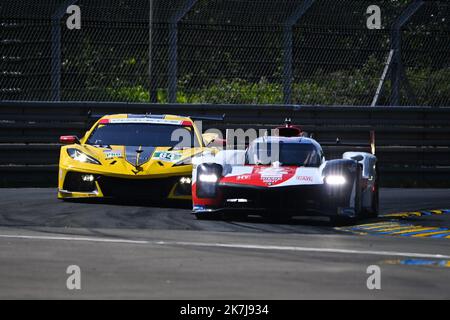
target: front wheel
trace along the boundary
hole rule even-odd
[[[194,217],[195,216],[197,220],[205,221],[209,221],[216,220],[220,217],[216,214],[208,213],[194,213]]]
[[[370,218],[377,218],[379,214],[379,191],[378,186],[375,186],[375,189],[372,196],[372,202],[370,211],[367,216]]]

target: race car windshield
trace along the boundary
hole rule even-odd
[[[126,146],[161,147],[169,147],[175,149],[181,149],[186,148],[199,147],[199,143],[192,128],[173,125],[151,124],[142,124],[128,123],[126,124],[108,124],[104,125],[100,124],[93,132],[87,141],[88,145],[105,146],[115,145]]]
[[[294,166],[317,167],[321,166],[321,160],[319,152],[315,146],[311,144],[283,143],[257,143],[251,145],[247,152],[246,160],[249,165],[270,165],[276,162],[279,162],[281,166]]]

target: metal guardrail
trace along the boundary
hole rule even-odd
[[[203,129],[214,128],[224,129],[229,128],[272,128],[280,125],[287,118],[291,118],[293,123],[301,125],[305,131],[313,133],[316,140],[326,144],[325,151],[329,157],[340,157],[344,151],[357,150],[369,150],[369,132],[373,129],[376,133],[377,155],[380,161],[380,170],[383,178],[382,184],[392,186],[450,186],[450,107],[365,107],[349,106],[243,105],[173,104],[104,103],[92,102],[15,102],[1,101],[0,109],[0,186],[55,185],[59,152],[58,136],[72,134],[82,136],[95,120],[89,114],[137,113],[176,114],[195,116],[218,116],[226,113],[225,122],[208,122],[203,124]],[[331,144],[338,138],[341,144]]]

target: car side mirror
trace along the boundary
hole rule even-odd
[[[80,141],[78,137],[76,136],[61,136],[59,140],[61,144],[69,145],[72,144],[80,144]]]

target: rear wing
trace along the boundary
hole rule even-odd
[[[376,152],[376,138],[375,131],[371,130],[368,135],[367,144],[359,142],[350,141],[342,140],[338,137],[334,141],[326,140],[317,140],[321,145],[327,147],[339,146],[358,147],[366,147],[370,148],[370,151],[374,156]],[[280,136],[289,137],[303,136],[306,137],[314,138],[314,134],[305,132],[302,130],[301,126],[296,126],[292,125],[291,119],[285,119],[285,125],[277,128],[278,132]]]
[[[220,116],[212,116],[192,115],[188,116],[180,115],[180,117],[184,117],[189,118],[194,121],[204,121],[217,122],[221,122],[225,121],[226,115],[227,114],[224,114]],[[106,115],[104,114],[94,114],[93,115],[92,110],[89,110],[87,114],[88,119],[92,121],[96,121],[100,119]],[[149,113],[143,113],[142,116],[151,116],[155,114]]]
[[[224,114],[220,116],[204,116],[200,115],[198,116],[194,115],[190,116],[186,116],[188,117],[194,121],[202,121],[217,122],[221,122],[225,121],[226,115],[227,114]]]
[[[358,142],[354,141],[349,141],[344,139],[342,140],[338,137],[334,140],[322,140],[318,139],[317,141],[324,147],[337,147],[362,148],[366,148],[370,149],[370,153],[374,155],[376,154],[376,137],[375,130],[374,132],[373,130],[368,133],[367,138],[367,143],[366,143],[359,141]],[[305,136],[307,136],[311,138],[314,138],[314,134],[305,134]]]

